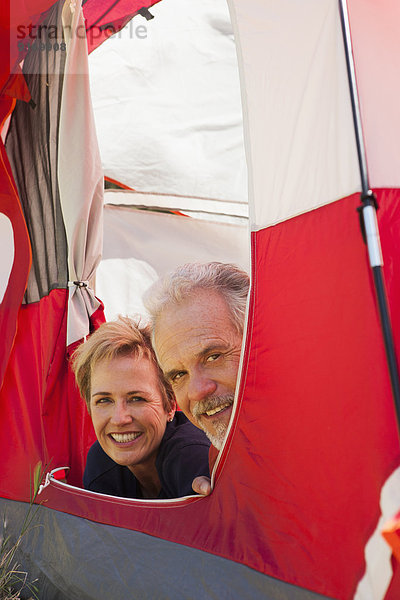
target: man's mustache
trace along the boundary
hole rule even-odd
[[[206,412],[227,403],[232,405],[234,401],[234,394],[224,394],[226,395],[212,396],[208,397],[196,403],[192,409],[192,415],[198,419]]]

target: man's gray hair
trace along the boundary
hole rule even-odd
[[[145,305],[151,316],[153,327],[160,315],[167,306],[180,303],[199,288],[214,290],[223,296],[232,315],[232,321],[239,333],[243,332],[248,292],[250,282],[248,274],[235,265],[226,263],[212,262],[208,263],[189,263],[178,267],[174,271],[155,283],[146,294]]]

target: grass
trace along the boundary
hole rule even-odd
[[[12,543],[10,536],[6,536],[7,520],[5,516],[3,518],[3,528],[4,536],[0,538],[0,600],[19,600],[23,590],[26,589],[31,596],[30,600],[38,599],[37,589],[33,582],[28,581],[29,577],[27,572],[22,570],[16,558],[17,552],[21,544],[24,537],[34,526],[33,522],[40,505],[34,504],[38,494],[41,481],[44,472],[40,461],[34,469],[33,486],[30,480],[32,492],[28,509],[23,522],[17,539]]]

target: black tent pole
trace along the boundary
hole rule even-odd
[[[391,324],[383,273],[383,263],[378,226],[376,216],[377,204],[375,196],[369,187],[368,176],[362,130],[359,101],[358,97],[349,24],[347,5],[347,0],[339,0],[339,4],[350,92],[361,180],[361,203],[360,210],[363,234],[368,250],[369,260],[373,275],[383,335],[392,390],[396,411],[398,429],[400,433],[400,391],[399,376]]]

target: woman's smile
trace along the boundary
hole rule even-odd
[[[137,440],[142,434],[141,432],[136,432],[134,433],[112,433],[108,434],[116,443],[124,445],[128,444]]]
[[[156,365],[146,356],[129,355],[102,361],[95,365],[92,373],[90,410],[95,431],[102,449],[117,463],[127,467],[137,476],[145,469],[154,469],[158,449],[164,434],[169,415],[164,406]]]

